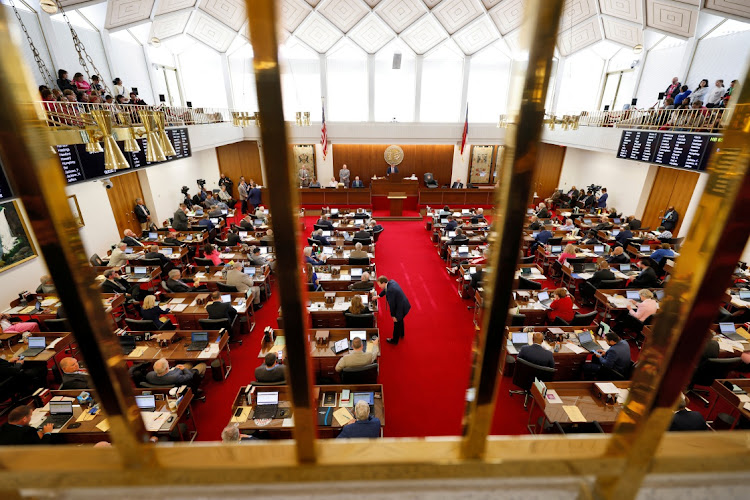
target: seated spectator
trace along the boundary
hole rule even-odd
[[[518,351],[518,358],[525,360],[533,364],[551,368],[555,368],[554,356],[552,352],[544,348],[542,345],[544,341],[544,334],[540,332],[535,332],[532,336],[532,344],[524,346]]]
[[[310,182],[308,187],[311,188],[321,188],[321,185],[317,178],[313,176],[311,181]]]
[[[332,177],[328,185],[329,188],[337,188],[338,186],[338,181],[333,177]]]
[[[227,185],[223,183],[220,187],[220,190],[217,196],[220,201],[224,203],[229,207],[233,207],[235,203],[231,195],[227,190]]]
[[[318,291],[323,290],[318,280],[317,274],[314,269],[313,265],[309,263],[305,263],[305,268],[303,272],[305,276],[305,282],[307,283],[309,290],[314,291]]]
[[[62,383],[59,389],[70,390],[74,390],[87,389],[93,387],[93,385],[87,372],[81,370],[79,363],[74,357],[65,357],[59,362],[62,373]]]
[[[109,104],[113,104],[114,102],[114,100],[112,96],[110,95],[106,95],[104,98],[104,103]]]
[[[627,217],[627,221],[629,226],[631,230],[636,230],[641,229],[642,225],[640,220],[636,219],[634,215],[631,215]]]
[[[550,217],[549,212],[544,202],[540,202],[537,209],[536,216],[543,219],[545,218],[549,218]]]
[[[33,321],[12,323],[9,315],[0,312],[0,333],[15,333],[36,332],[40,331],[39,323]]]
[[[105,90],[101,84],[100,78],[99,76],[95,74],[96,75],[91,75],[91,83],[90,87],[93,94],[93,91],[102,92]]]
[[[664,226],[659,226],[654,234],[655,238],[660,240],[671,239],[673,238],[673,233],[665,228]]]
[[[206,370],[206,363],[200,363],[194,366],[189,363],[179,364],[170,369],[168,360],[164,358],[161,358],[153,364],[153,370],[146,375],[146,381],[150,384],[160,386],[174,386],[189,385],[196,392],[201,382]]]
[[[312,234],[312,239],[318,242],[320,245],[325,246],[332,246],[332,244],[328,239],[327,237],[323,235],[323,230],[321,229],[317,229],[319,230],[315,230]]]
[[[83,93],[88,93],[90,90],[90,84],[84,80],[82,73],[79,72],[74,74],[73,80],[73,84],[74,84],[77,90]]]
[[[147,248],[147,252],[144,256],[144,259],[155,260],[159,260],[162,270],[171,262],[170,258],[160,253],[158,245],[152,245]]]
[[[115,78],[113,81],[113,92],[114,92],[116,96],[123,96],[127,95],[126,87],[123,84],[122,80],[119,78]]]
[[[364,305],[362,301],[361,296],[357,295],[351,297],[350,307],[345,312],[352,314],[358,315],[359,314],[369,313],[370,312]]]
[[[602,243],[597,237],[597,231],[593,230],[589,230],[583,240],[582,243],[586,245],[595,245],[602,244]]]
[[[608,230],[612,228],[612,224],[610,224],[608,217],[604,215],[603,214],[600,218],[599,224],[597,224],[594,228],[594,230],[599,231],[604,231]]]
[[[40,285],[37,287],[36,292],[38,294],[52,294],[56,293],[56,288],[52,279],[50,275],[44,275],[40,277]]]
[[[227,233],[226,239],[227,243],[227,246],[232,247],[239,245],[241,242],[241,238],[236,229],[230,229]]]
[[[222,261],[220,257],[220,253],[214,246],[209,243],[203,246],[204,258],[211,260],[212,264],[215,266],[222,266]]]
[[[145,245],[139,241],[137,236],[131,229],[126,229],[123,234],[122,242],[126,243],[127,246],[134,247],[144,247]]]
[[[547,312],[547,319],[550,324],[558,317],[569,323],[573,318],[575,314],[573,307],[573,301],[565,288],[558,288],[550,294],[554,300],[549,305],[549,309]]]
[[[364,353],[364,344],[361,338],[355,337],[351,342],[351,351],[340,358],[335,367],[336,372],[342,372],[345,368],[349,368],[365,366],[371,364],[376,363],[378,359],[379,347],[379,339],[371,341],[371,349]]]
[[[566,219],[564,225],[560,226],[559,230],[567,231],[571,231],[575,229],[576,227],[572,219]]]
[[[265,356],[263,363],[255,369],[255,378],[257,382],[276,383],[284,384],[286,381],[286,371],[283,365],[278,364],[278,358],[276,352],[268,352]]]
[[[469,238],[464,234],[462,229],[460,227],[455,229],[455,235],[448,241],[447,245],[463,245],[468,244]]]
[[[449,216],[448,217],[448,222],[445,226],[444,229],[445,233],[452,231],[453,231],[458,227],[458,223],[452,215],[451,215]]]
[[[127,243],[122,241],[117,243],[116,247],[111,253],[109,257],[108,266],[113,267],[122,267],[128,263],[129,256],[126,252],[127,247]]]
[[[363,182],[360,178],[359,176],[355,176],[355,178],[351,186],[353,188],[363,188],[364,186]]]
[[[58,78],[56,82],[58,89],[64,93],[67,89],[72,92],[78,91],[76,85],[69,80],[67,71],[63,69],[58,69]]]
[[[101,289],[102,293],[124,294],[128,294],[131,288],[131,287],[127,280],[121,277],[119,271],[115,269],[107,269],[104,273],[105,280],[101,285]]]
[[[598,270],[593,273],[592,277],[584,281],[581,281],[578,287],[581,298],[584,302],[589,304],[593,302],[596,290],[602,286],[602,281],[615,280],[616,276],[610,269],[609,263],[604,258],[599,258],[597,262]]]
[[[130,98],[130,104],[143,106],[147,106],[147,103],[140,98],[135,92],[130,92],[129,96]]]
[[[273,257],[269,255],[262,255],[260,247],[253,247],[251,251],[248,256],[251,264],[255,266],[269,266],[272,271],[274,271],[276,263]]]
[[[260,238],[260,241],[266,243],[265,247],[266,246],[273,246],[274,244],[274,234],[272,229],[267,229],[266,234]]]
[[[598,350],[593,354],[591,362],[586,362],[583,367],[585,381],[594,379],[602,367],[616,371],[623,375],[631,362],[631,354],[630,347],[627,341],[621,339],[618,334],[611,330],[605,336],[606,343],[610,346],[606,351],[602,349]]]
[[[44,425],[43,429],[38,431],[29,425],[32,417],[32,410],[31,406],[23,405],[12,409],[8,415],[8,421],[0,427],[0,445],[23,445],[52,444],[52,436],[53,424],[51,423]]]
[[[381,423],[379,419],[370,415],[370,408],[366,401],[358,401],[354,409],[355,417],[345,424],[337,438],[378,438],[381,434]]]
[[[327,228],[329,230],[333,230],[334,228],[332,221],[330,219],[328,214],[322,214],[320,219],[316,222],[316,225]]]
[[[151,320],[156,328],[160,330],[174,330],[175,327],[168,318],[163,317],[171,312],[170,308],[163,309],[156,303],[156,299],[154,295],[149,294],[144,298],[140,313],[142,319],[147,320]]]
[[[681,393],[677,408],[674,415],[668,431],[693,431],[708,430],[708,427],[704,418],[700,412],[692,411],[687,408],[689,400],[684,393]]]
[[[470,221],[472,225],[478,224],[481,223],[486,223],[486,221],[485,217],[483,213],[483,208],[479,207],[481,208],[477,208],[475,214],[472,216]]]
[[[235,262],[227,272],[226,279],[226,285],[233,286],[241,293],[246,293],[250,289],[252,297],[254,310],[260,310],[263,306],[260,302],[260,288],[256,286],[252,277],[244,273],[242,262]]]
[[[530,229],[535,231],[540,230],[543,226],[539,220],[538,219],[536,215],[532,215],[530,219],[530,223],[529,227]]]
[[[363,246],[361,242],[357,242],[355,245],[355,249],[350,252],[349,258],[360,259],[368,258],[369,256],[367,252],[363,250]],[[369,232],[366,236],[369,237]]]
[[[692,92],[688,87],[687,85],[683,85],[680,90],[680,93],[675,96],[674,101],[674,106],[677,107],[682,103],[684,99],[688,97]]]

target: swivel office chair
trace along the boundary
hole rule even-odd
[[[425,173],[423,176],[424,183],[427,188],[437,188],[439,185],[437,181],[434,177],[432,173]]]
[[[510,397],[514,394],[524,394],[524,408],[527,408],[528,399],[531,395],[530,390],[536,378],[544,382],[551,381],[557,369],[537,365],[520,358],[516,358],[516,361],[512,380],[515,385],[521,388],[521,390],[509,390]]]

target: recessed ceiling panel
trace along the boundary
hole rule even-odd
[[[154,0],[109,0],[107,7],[107,12],[105,28],[110,29],[149,19],[154,4]]]
[[[599,26],[598,18],[592,18],[573,27],[573,29],[565,31],[559,34],[558,39],[558,46],[562,54],[567,56],[588,46],[602,39],[602,35]]]
[[[378,15],[397,33],[401,33],[403,31],[428,11],[425,5],[421,0],[383,0],[378,5],[375,10]]]
[[[343,32],[346,33],[369,12],[369,8],[360,0],[325,0],[317,11],[324,16]]]
[[[322,16],[316,13],[311,13],[299,27],[295,34],[301,40],[318,52],[325,53],[343,36],[338,30]]]
[[[209,14],[214,18],[238,32],[245,22],[247,18],[244,0],[201,0],[199,8]]]
[[[698,10],[672,2],[659,1],[655,0],[647,0],[647,26],[685,37],[691,37],[695,32],[698,14]]]
[[[302,0],[281,0],[279,8],[279,14],[281,18],[281,23],[284,29],[292,33],[303,21],[308,14],[313,10],[307,3]]]
[[[451,35],[485,12],[483,7],[479,0],[444,0],[436,7],[432,11],[435,16]]]
[[[619,43],[629,47],[633,47],[643,43],[642,30],[639,26],[623,22],[607,17],[603,17],[603,25],[605,38],[611,41]]]
[[[396,36],[393,32],[375,13],[370,13],[366,18],[348,33],[349,38],[357,44],[368,53],[375,53]]]
[[[190,18],[190,10],[182,12],[155,17],[152,23],[150,37],[156,37],[162,40],[183,33]]]
[[[471,55],[488,45],[499,38],[497,34],[496,29],[488,18],[484,16],[471,23],[467,26],[455,34],[453,38],[457,44],[466,55]]]
[[[160,0],[156,8],[155,16],[156,14],[157,16],[173,12],[183,9],[190,8],[194,6],[197,0]]]
[[[503,0],[489,11],[490,16],[502,35],[506,35],[508,33],[521,26],[524,11],[523,4],[523,0]]]
[[[566,30],[576,26],[576,25],[589,18],[596,15],[596,11],[595,0],[566,0],[561,17],[560,24],[560,31]]]
[[[622,19],[628,21],[642,23],[643,19],[642,4],[642,0],[599,0],[599,2],[601,13]]]
[[[229,28],[204,12],[197,10],[187,28],[187,32],[198,40],[204,43],[210,47],[220,52],[226,52],[237,34]]]
[[[750,0],[705,0],[705,7],[717,11],[744,17],[745,18],[750,18]]]
[[[448,37],[447,34],[440,24],[430,15],[424,16],[401,35],[401,39],[408,44],[415,53],[419,54],[423,54],[430,50]]]

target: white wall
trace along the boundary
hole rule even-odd
[[[193,156],[146,169],[145,173],[147,182],[150,187],[150,200],[144,189],[144,200],[151,211],[153,219],[160,225],[162,221],[172,216],[183,199],[181,188],[184,184],[189,187],[191,196],[197,193],[197,179],[206,179],[206,190],[218,188],[219,170],[217,156],[214,148],[201,151],[193,152]],[[142,188],[144,183],[142,178]]]
[[[574,185],[580,189],[593,183],[607,188],[609,193],[608,202],[608,207],[614,207],[624,215],[642,215],[637,211],[641,206],[641,198],[650,194],[651,185],[646,184],[649,177],[649,170],[659,168],[648,164],[628,160],[616,159],[613,154],[588,151],[569,147],[566,153],[561,173],[559,185],[564,191]]]
[[[118,231],[106,189],[100,180],[94,180],[72,185],[66,187],[67,195],[76,195],[79,206],[85,225],[79,231],[88,258],[92,253],[97,253],[101,256],[106,255],[106,251],[113,245],[122,239]]]
[[[113,54],[116,54],[117,59],[113,63],[114,78],[119,77],[129,89],[136,87],[140,98],[151,105],[158,104],[158,98],[153,94],[149,73],[149,69],[145,60],[143,47],[134,42],[130,43],[115,37],[110,37],[110,41]]]

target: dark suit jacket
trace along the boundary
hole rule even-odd
[[[330,230],[333,230],[333,223],[329,220],[319,219],[316,223],[316,225],[326,227]]]
[[[245,229],[253,229],[254,227],[252,221],[248,221],[244,219],[240,222],[239,226]]]
[[[604,222],[600,223],[594,227],[594,230],[599,231],[604,230],[608,230],[613,226],[609,223],[607,222]]]
[[[540,230],[542,227],[542,225],[538,220],[530,224],[530,229],[535,230]]]
[[[409,302],[399,284],[393,280],[389,280],[385,291],[380,292],[379,296],[385,296],[390,310],[390,315],[400,321],[407,315],[411,307]]]
[[[78,389],[84,389],[91,388],[92,384],[87,374],[81,373],[62,373],[62,382],[61,389],[67,390]]]
[[[255,205],[259,205],[261,202],[261,191],[259,188],[255,187],[255,188],[250,189],[248,195],[248,203]]]
[[[542,230],[544,231],[539,232],[537,236],[535,237],[535,241],[542,244],[546,244],[549,239],[553,237],[553,233],[547,230]]]
[[[227,318],[232,322],[238,313],[230,303],[217,302],[213,302],[206,306],[206,310],[210,319],[223,319]]]
[[[171,262],[169,258],[162,254],[158,252],[149,252],[144,255],[145,260],[146,259],[158,259],[160,262],[160,266],[163,268],[168,264]]]
[[[361,281],[361,280],[351,284],[349,288],[353,290],[370,290],[374,288],[374,283],[371,281]]]
[[[647,267],[629,284],[628,288],[646,288],[659,287],[658,278],[653,268]]]
[[[353,180],[352,183],[351,187],[354,188],[360,188],[364,187],[363,182],[362,180]]]
[[[143,223],[147,222],[147,218],[150,214],[150,212],[146,206],[137,204],[134,208],[134,211],[139,222],[139,223]]]
[[[353,238],[360,239],[366,239],[370,238],[371,240],[372,235],[368,231],[362,230],[361,230],[354,233]]]
[[[180,231],[184,231],[188,230],[189,225],[188,224],[188,218],[186,214],[181,210],[177,210],[173,216],[173,220],[172,227],[176,230]]]
[[[554,357],[552,352],[537,344],[533,344],[531,345],[523,346],[518,353],[518,357],[536,365],[552,368],[555,367]]]
[[[633,233],[629,230],[621,230],[615,238],[616,241],[622,245],[624,245],[626,241],[633,238]]]
[[[631,229],[636,230],[641,228],[642,227],[642,223],[641,221],[637,219],[634,219],[628,222],[628,223]]]
[[[133,247],[142,247],[144,246],[141,242],[134,238],[129,236],[127,236],[122,239],[128,246]]]
[[[332,246],[332,243],[328,240],[326,236],[321,235],[317,235],[312,238],[313,239],[321,244],[321,245],[326,246]]]
[[[148,309],[141,309],[140,313],[142,319],[147,320],[151,320],[154,324],[155,327],[160,328],[164,325],[162,323],[160,320],[161,315],[168,314],[168,311],[163,309],[158,306]]]
[[[602,365],[608,368],[613,369],[622,374],[630,362],[631,360],[631,354],[629,344],[624,340],[620,340],[619,342],[609,348],[600,358]]]
[[[118,288],[116,284],[109,280],[105,280],[102,284],[101,288],[103,293],[124,293],[129,292],[130,288],[130,284],[124,279],[120,279],[118,280],[114,280],[124,287],[122,289]]]
[[[451,187],[453,189],[460,189],[464,187],[463,183],[455,182],[454,182]]]
[[[181,282],[173,279],[168,279],[167,284],[168,288],[173,292],[177,293],[184,292],[189,292],[194,291],[192,288]]]
[[[627,254],[623,252],[623,253],[617,256],[613,255],[611,255],[606,259],[609,264],[626,264],[631,262],[630,258]]]
[[[255,377],[256,381],[263,382],[285,382],[286,378],[286,374],[285,369],[283,365],[276,365],[271,369],[267,369],[264,362],[255,369]]]
[[[545,207],[538,212],[537,213],[537,217],[540,218],[547,218],[549,217],[549,213],[547,209]]]
[[[667,230],[672,231],[674,230],[679,219],[679,214],[673,210],[667,213],[666,213],[662,223],[662,226]]]
[[[455,230],[458,226],[458,225],[457,221],[453,220],[451,221],[450,221],[446,224],[445,229],[446,232]]]
[[[154,385],[169,386],[177,386],[185,384],[191,381],[195,375],[195,372],[191,369],[179,369],[175,367],[162,376],[158,376],[153,370],[146,375],[147,382]]]
[[[51,444],[51,434],[46,434],[40,439],[36,430],[28,426],[22,426],[6,423],[0,426],[0,445],[24,445],[47,444]]]
[[[376,438],[380,437],[381,427],[381,423],[379,419],[370,415],[367,420],[357,420],[353,423],[344,426],[337,438]]]
[[[615,280],[616,278],[615,274],[609,269],[603,269],[595,272],[591,278],[587,282],[596,288],[598,288],[601,286],[601,282],[605,280]]]
[[[671,431],[688,431],[707,430],[706,422],[703,416],[697,411],[688,411],[687,408],[679,411],[675,412],[672,422],[669,429]]]
[[[463,234],[459,236],[458,235],[454,237],[449,240],[448,245],[465,245],[469,243],[469,238]]]
[[[229,233],[226,238],[228,246],[234,246],[239,245],[239,244],[241,240],[239,235],[235,233]]]

